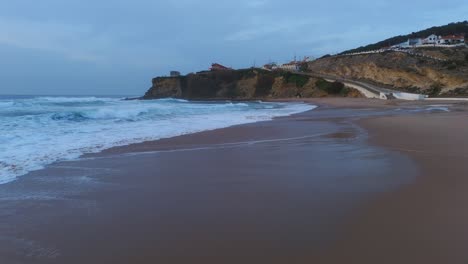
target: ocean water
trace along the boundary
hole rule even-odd
[[[269,120],[275,117],[291,115],[313,109],[312,105],[296,103],[234,102],[195,102],[173,99],[166,99],[146,101],[132,100],[123,100],[119,98],[77,97],[0,97],[0,184],[10,182],[18,177],[57,161],[76,159],[85,153],[98,152],[107,148],[180,135],[248,123]]]

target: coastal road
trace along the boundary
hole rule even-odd
[[[399,92],[398,91],[385,88],[368,83],[365,82],[352,80],[344,78],[317,73],[310,72],[308,73],[295,73],[305,75],[312,77],[318,78],[322,78],[328,81],[333,81],[331,82],[337,81],[342,83],[349,87],[353,88],[359,91],[368,98],[380,98],[380,93],[384,93],[386,94],[390,93]]]
[[[417,96],[422,96],[422,94],[414,94],[404,93],[400,91],[389,89],[365,82],[352,80],[344,78],[340,78],[335,76],[326,75],[318,73],[297,73],[300,74],[305,75],[317,78],[322,78],[328,81],[337,81],[342,83],[347,86],[355,89],[361,92],[365,97],[370,98],[375,98],[380,99],[380,93],[385,93],[388,99],[389,94],[393,94],[395,97],[395,94],[406,94],[406,98],[398,97],[397,95],[397,99],[413,100],[443,101],[468,101],[468,98],[461,98],[457,97],[451,98],[432,98],[414,99],[414,97],[411,99],[412,95]]]
[[[387,99],[415,100],[442,101],[468,101],[468,98],[461,98],[457,97],[449,98],[429,98],[423,94],[413,94],[386,88],[371,83],[344,78],[313,72],[305,72],[289,71],[295,74],[307,76],[315,78],[321,78],[327,80],[325,81],[333,82],[337,81],[343,83],[345,86],[353,88],[357,90],[363,94],[367,98],[373,98],[386,100]],[[380,98],[381,93],[385,94],[387,98]]]

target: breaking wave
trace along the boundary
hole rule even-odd
[[[285,116],[313,109],[312,105],[293,103],[235,102],[193,102],[177,99],[166,99],[145,101],[135,100],[124,100],[113,98],[85,97],[37,97],[35,98],[9,99],[0,99],[0,183],[5,183],[29,172],[40,169],[49,164],[58,161],[76,159],[85,153],[98,152],[107,148],[150,140],[154,140],[207,130],[272,119],[279,116]]]

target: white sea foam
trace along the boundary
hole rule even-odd
[[[116,100],[114,99],[108,98],[88,97],[36,97],[38,98],[34,98],[34,101],[39,102],[43,101],[44,102],[51,102],[55,103],[68,102],[90,102],[103,101]]]
[[[450,112],[450,109],[447,107],[435,106],[431,106],[433,107],[429,107],[428,106],[427,111],[437,111]]]
[[[267,120],[280,116],[285,116],[313,109],[312,105],[292,103],[225,102],[221,103],[207,102],[191,102],[184,100],[169,99],[146,101],[126,101],[112,98],[82,97],[37,97],[39,98],[0,100],[0,183],[7,183],[28,172],[40,169],[47,165],[56,161],[76,159],[84,153],[97,152],[110,147],[169,137],[241,124]]]

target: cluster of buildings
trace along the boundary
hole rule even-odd
[[[295,61],[292,61],[287,63],[281,64],[271,63],[265,64],[262,68],[266,70],[272,71],[273,70],[278,70],[295,71],[299,71],[300,67],[300,63]]]
[[[461,45],[465,45],[465,34],[457,34],[442,36],[433,34],[425,38],[411,38],[404,42],[399,44],[376,51],[364,52],[360,52],[363,53],[376,53],[388,50],[402,49],[409,48],[429,46],[442,46],[444,47],[451,46],[455,47]],[[302,65],[310,61],[310,57],[304,57],[303,61],[298,61],[295,59],[290,62],[282,64],[272,63],[265,64],[262,68],[269,71],[280,70],[297,72],[300,71]],[[209,69],[211,71],[226,71],[233,70],[232,68],[224,66],[218,63],[213,63]],[[176,71],[171,71],[170,74],[171,77],[176,77],[180,76],[180,72]],[[352,54],[346,54],[349,55],[361,54],[359,53],[354,53]]]
[[[409,39],[405,42],[392,46],[394,48],[406,48],[422,46],[431,46],[444,45],[442,46],[451,45],[455,45],[464,44],[465,42],[465,35],[463,34],[458,34],[443,36],[438,36],[434,34],[431,35],[425,38],[413,38]]]
[[[384,49],[379,50],[379,52],[383,50],[419,47],[430,46],[454,46],[465,45],[465,34],[457,34],[442,36],[433,34],[425,38],[411,38],[404,42]],[[282,64],[270,63],[266,64],[261,68],[271,71],[275,70],[296,71],[300,71],[302,65],[307,62],[310,61],[310,57],[304,57],[303,61],[298,61],[295,59],[290,62]],[[209,69],[211,71],[228,71],[234,69],[222,65],[217,63],[213,63]],[[176,71],[171,71],[170,74],[171,77],[176,77],[180,76],[180,72]]]
[[[297,61],[295,58],[293,61],[287,63],[281,64],[271,63],[265,64],[262,68],[266,70],[271,70],[269,71],[276,70],[295,71],[300,71],[301,65],[310,61],[310,57],[303,57],[305,58],[301,61]]]
[[[270,71],[275,70],[296,71],[300,71],[301,65],[309,61],[309,57],[305,57],[304,60],[300,61],[294,60],[290,62],[282,64],[270,63],[266,64],[261,68]],[[211,71],[228,71],[233,69],[229,67],[227,67],[217,63],[213,63],[209,69]]]

